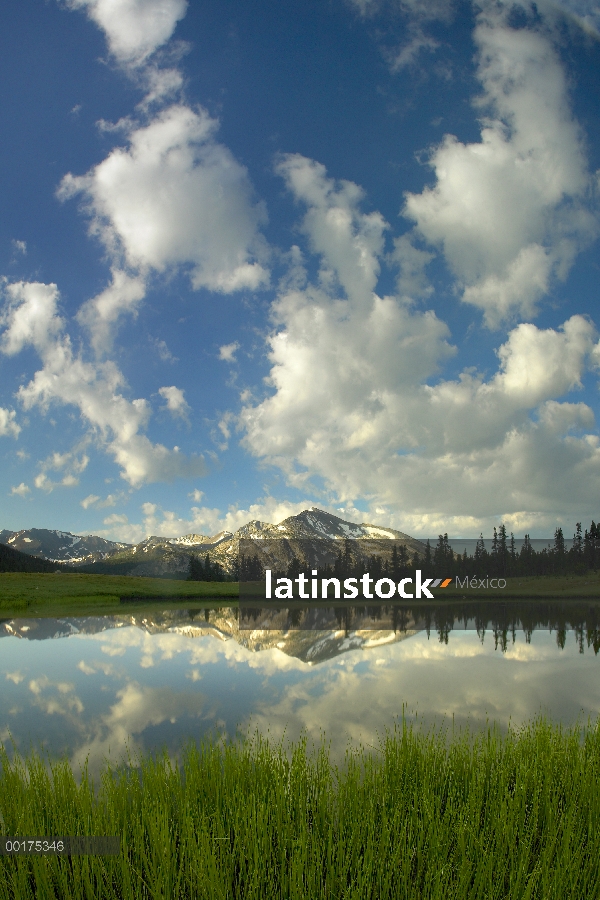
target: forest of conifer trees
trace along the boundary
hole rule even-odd
[[[396,581],[411,574],[417,568],[421,568],[428,576],[447,577],[471,575],[508,578],[518,576],[582,574],[600,567],[600,525],[592,521],[590,528],[583,531],[581,523],[577,523],[571,547],[566,549],[562,528],[556,528],[553,546],[539,551],[535,550],[527,533],[519,549],[513,534],[508,534],[504,524],[495,527],[490,550],[486,548],[483,536],[479,538],[473,555],[454,553],[447,534],[440,535],[434,548],[428,540],[423,555],[409,553],[405,545],[394,545],[392,553],[387,559],[377,555],[363,556],[360,552],[360,541],[345,540],[333,564],[318,567],[320,577],[359,577],[367,570],[373,578],[388,577]],[[257,555],[250,557],[241,556],[236,577],[243,582],[262,580],[264,567]],[[295,578],[307,566],[293,556],[286,569],[273,571],[273,577]]]

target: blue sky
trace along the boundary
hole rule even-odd
[[[3,528],[51,527],[134,542],[149,534],[214,533],[256,519],[275,522],[314,504],[354,520],[389,524],[418,536],[474,536],[503,520],[517,535],[545,536],[600,516],[598,247],[600,178],[600,10],[590,1],[551,3],[427,0],[256,0],[242,4],[228,0],[5,0],[0,17],[3,140],[0,146],[0,443]]]

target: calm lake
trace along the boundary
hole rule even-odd
[[[363,610],[362,617],[338,610],[314,610],[303,616],[277,616],[269,612],[244,618],[236,609],[155,610],[114,617],[4,620],[0,622],[0,743],[13,744],[22,752],[43,747],[53,755],[67,755],[77,769],[87,758],[93,774],[107,758],[119,760],[124,751],[166,749],[174,756],[186,741],[211,733],[229,737],[258,730],[275,738],[307,736],[318,744],[325,732],[333,757],[341,760],[349,743],[372,745],[404,715],[426,726],[445,721],[451,727],[519,724],[541,713],[566,725],[600,716],[600,607],[591,602],[555,605],[530,603],[491,607],[403,609],[391,628],[385,616]],[[305,628],[289,627],[291,620],[303,623]]]

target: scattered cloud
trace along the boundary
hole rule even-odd
[[[128,517],[124,514],[120,514],[114,513],[104,519],[104,524],[108,526],[117,525],[128,525]]]
[[[90,434],[110,453],[121,468],[121,475],[133,488],[148,482],[167,480],[180,477],[196,477],[206,473],[206,464],[201,456],[187,457],[176,448],[170,450],[160,444],[154,444],[140,431],[146,426],[150,416],[150,407],[145,399],[127,400],[118,390],[124,386],[123,376],[112,362],[90,364],[74,354],[70,338],[64,331],[65,322],[57,313],[59,295],[55,285],[19,282],[5,286],[6,303],[0,321],[6,327],[0,339],[0,351],[8,355],[14,355],[30,344],[36,349],[43,365],[30,382],[19,389],[18,396],[26,410],[37,406],[44,412],[52,402],[76,406],[90,427]],[[36,486],[48,489],[51,485],[44,472],[36,480]],[[72,474],[64,478],[62,484],[75,484]]]
[[[100,499],[99,495],[90,494],[79,503],[83,508],[87,510],[90,506],[95,506]]]
[[[11,489],[11,495],[16,495],[25,498],[31,493],[31,489],[22,481],[18,486],[13,486]]]
[[[100,509],[114,507],[121,498],[121,495],[109,494],[103,501],[98,495],[90,494],[79,503],[85,509],[91,508]]]
[[[415,64],[423,50],[431,52],[435,51],[440,46],[438,41],[427,35],[423,32],[421,28],[417,27],[411,37],[411,40],[394,53],[389,55],[392,70],[397,71],[405,67],[410,66]]]
[[[77,314],[78,322],[88,330],[91,344],[98,355],[108,352],[111,348],[114,334],[120,318],[126,315],[136,316],[139,304],[144,299],[146,288],[144,280],[141,276],[132,276],[121,270],[113,267],[111,284],[98,295],[81,306]]]
[[[24,256],[27,254],[27,246],[25,241],[13,239],[11,242],[12,247],[15,252],[20,254]]]
[[[253,519],[273,523],[278,523],[289,516],[294,515],[313,505],[312,501],[287,502],[266,496],[262,501],[243,509],[232,504],[225,512],[217,508],[201,507],[192,507],[187,518],[172,511],[164,510],[157,504],[149,502],[142,504],[142,520],[138,524],[130,523],[126,516],[115,516],[107,518],[104,523],[108,528],[100,533],[104,537],[125,542],[136,543],[152,535],[160,535],[166,537],[178,537],[184,534],[195,533],[213,535],[223,531],[235,531]],[[202,499],[202,492],[196,491],[192,494],[200,494],[197,503]]]
[[[173,355],[169,349],[166,343],[163,339],[154,339],[150,338],[158,354],[161,361],[172,363],[178,361],[178,358]]]
[[[158,394],[166,400],[166,408],[174,417],[178,417],[187,420],[191,409],[184,397],[184,391],[174,386],[166,386],[159,388]]]
[[[96,669],[88,665],[83,659],[77,664],[77,668],[84,674],[89,675],[96,674]]]
[[[229,344],[223,345],[219,348],[219,359],[231,363],[236,362],[236,353],[240,346],[239,342],[236,341]]]
[[[10,410],[0,407],[0,436],[10,436],[17,438],[22,428],[16,423],[16,414],[14,410]]]
[[[161,68],[154,66],[147,66],[144,72],[144,85],[147,92],[137,109],[146,113],[152,105],[163,103],[174,99],[180,92],[183,86],[183,77],[180,71],[174,68]]]
[[[600,38],[600,9],[596,0],[559,0],[556,4],[566,15],[574,17],[582,27],[596,38]]]
[[[194,489],[191,493],[188,494],[188,498],[192,499],[194,502],[199,503],[204,496],[204,492],[203,492],[198,489]]]
[[[89,462],[89,458],[80,446],[74,450],[63,454],[55,452],[41,463],[41,470],[34,480],[35,487],[49,493],[58,487],[73,487],[79,484],[79,475],[86,469]],[[59,481],[53,481],[47,476],[49,471],[65,472]],[[84,439],[83,446],[87,445],[88,441]]]

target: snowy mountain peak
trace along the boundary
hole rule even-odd
[[[93,535],[81,536],[57,530],[31,528],[15,532],[4,530],[0,531],[0,543],[7,544],[15,549],[35,557],[46,559],[56,562],[66,562],[74,564],[84,564],[93,563],[126,548],[131,545],[106,540]]]

